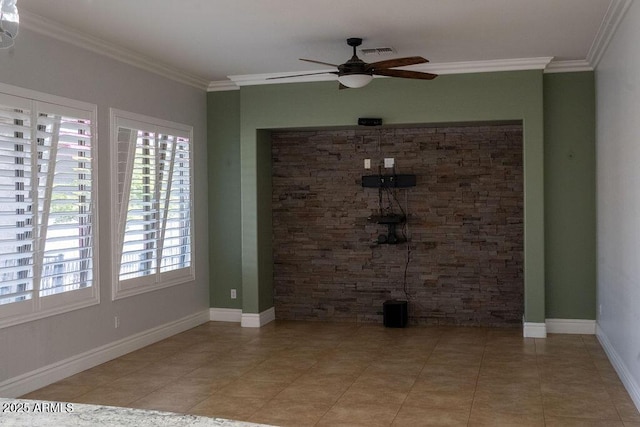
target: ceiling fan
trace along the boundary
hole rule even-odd
[[[352,88],[357,88],[365,86],[371,81],[374,75],[414,79],[431,80],[438,76],[435,74],[405,70],[393,69],[399,67],[419,64],[429,62],[425,58],[418,56],[399,58],[380,61],[372,63],[367,63],[358,58],[356,52],[356,48],[362,44],[362,38],[347,38],[347,44],[353,48],[353,57],[344,63],[339,65],[308,59],[300,58],[300,60],[313,63],[337,67],[337,71],[331,72],[330,71],[274,77],[267,79],[278,79],[323,74],[332,74],[337,75],[340,83],[339,89]]]

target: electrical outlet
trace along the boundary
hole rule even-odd
[[[599,315],[602,316],[602,304],[599,304]]]
[[[120,321],[118,316],[115,316],[114,319],[114,326],[116,329],[119,328],[120,324]]]
[[[364,168],[367,169],[371,169],[371,159],[364,159]]]
[[[384,158],[384,167],[387,168],[393,168],[394,166],[394,158]]]
[[[237,294],[236,289],[231,289],[230,296],[231,294],[231,299],[235,299],[237,298]]]

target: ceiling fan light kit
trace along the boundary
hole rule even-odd
[[[369,74],[349,74],[343,75],[338,77],[338,81],[343,85],[349,88],[358,88],[363,87],[370,83],[373,78],[373,76]]]
[[[18,10],[16,4],[16,0],[0,0],[0,48],[8,48],[13,46],[15,37],[17,36],[19,24],[19,19]]]
[[[338,65],[315,60],[300,58],[302,61],[329,66],[336,67],[338,71],[330,71],[273,77],[268,79],[277,79],[299,77],[320,74],[333,74],[337,76],[340,84],[339,89],[350,88],[358,88],[366,86],[372,80],[375,75],[381,76],[407,78],[412,79],[431,80],[438,76],[435,74],[406,70],[394,69],[398,67],[420,64],[428,62],[427,59],[417,56],[392,59],[385,60],[372,63],[367,63],[358,58],[356,48],[362,44],[362,38],[347,38],[347,44],[353,48],[353,56],[345,63]]]

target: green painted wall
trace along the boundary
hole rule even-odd
[[[269,131],[263,130],[257,132],[257,156],[258,160],[257,167],[258,229],[258,271],[259,275],[258,302],[258,308],[257,312],[261,312],[273,306],[273,287],[272,283],[273,275],[272,230],[272,193],[271,140]],[[250,293],[255,288],[249,288],[244,291]]]
[[[210,256],[209,262],[210,274],[210,307],[242,309],[241,221],[240,198],[241,191],[240,180],[240,90],[210,93],[207,100],[208,132],[208,162],[209,234]],[[230,297],[230,289],[236,289],[238,298],[234,301]]]
[[[446,75],[429,82],[398,79],[377,79],[364,89],[338,91],[334,82],[265,85],[243,87],[240,91],[240,142],[242,226],[242,254],[243,312],[255,314],[272,306],[272,286],[270,270],[270,248],[271,218],[267,206],[269,187],[265,181],[270,162],[270,151],[264,141],[264,130],[279,128],[299,128],[319,126],[353,126],[359,117],[367,116],[380,117],[388,124],[442,123],[505,120],[522,120],[524,125],[525,227],[525,320],[531,322],[543,322],[545,318],[544,198],[543,141],[543,75],[541,71],[509,72],[454,75]],[[221,93],[210,93],[210,98],[222,97]]]
[[[593,72],[544,74],[545,183],[545,283],[546,317],[568,319],[596,319],[596,256],[595,161],[595,88]]]

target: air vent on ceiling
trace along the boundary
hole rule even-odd
[[[389,47],[379,47],[375,48],[366,48],[360,49],[360,51],[363,56],[374,55],[388,55],[396,53],[394,48]]]

